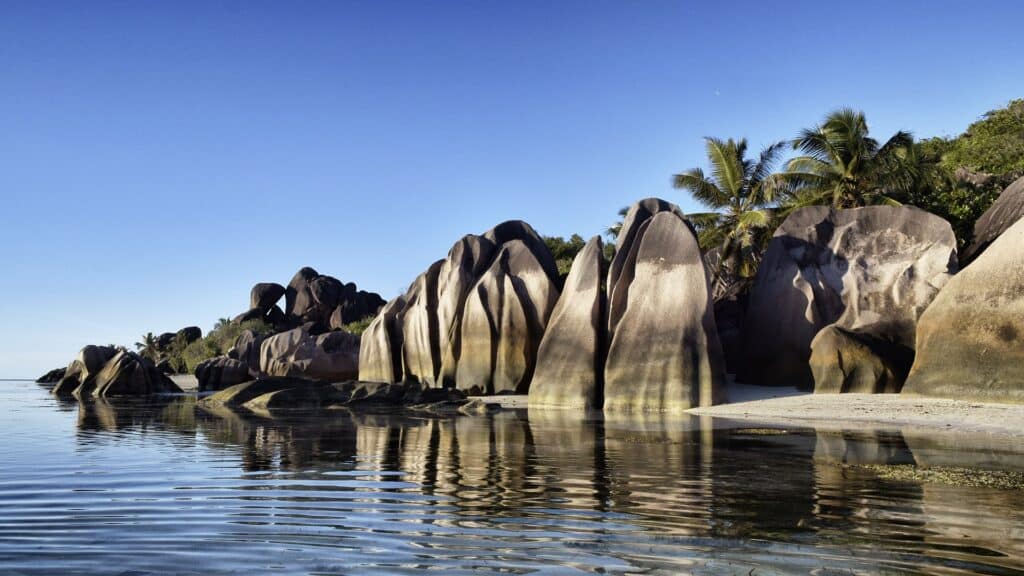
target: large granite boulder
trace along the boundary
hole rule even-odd
[[[266,283],[257,283],[252,287],[250,295],[250,309],[259,309],[266,312],[276,305],[286,292],[286,288],[276,283],[268,282]]]
[[[1021,177],[1005,188],[998,198],[983,214],[975,224],[973,241],[964,251],[960,261],[965,265],[973,260],[978,256],[1004,232],[1024,216],[1024,177]]]
[[[361,336],[359,367],[359,380],[370,382],[401,382],[404,378],[402,357],[401,353],[403,346],[402,317],[406,304],[404,296],[399,296],[388,302]]]
[[[815,383],[815,393],[895,393],[900,391],[914,357],[913,350],[905,346],[844,329],[834,323],[820,330],[812,341],[809,364]]]
[[[916,358],[903,392],[960,399],[1024,403],[1024,274],[1024,220],[1019,220],[1000,236],[968,266],[945,285],[918,321]]]
[[[179,330],[175,335],[174,342],[177,345],[183,347],[202,338],[202,330],[196,326],[189,326]]]
[[[54,387],[51,391],[54,395],[65,396],[70,396],[80,387],[84,385],[91,390],[96,375],[101,371],[108,361],[119,352],[115,347],[107,346],[87,345],[81,349],[76,357],[65,370],[65,375]]]
[[[527,393],[536,364],[536,353],[551,313],[558,299],[557,270],[552,274],[537,257],[529,244],[518,239],[505,242],[492,264],[474,286],[466,300],[461,329],[461,355],[456,368],[456,387],[470,394]],[[551,265],[553,260],[544,247]]]
[[[98,398],[131,396],[136,397],[154,394],[181,393],[182,391],[168,376],[158,370],[152,361],[133,352],[122,350],[112,357],[96,375],[91,387],[86,383],[79,387],[76,393],[79,397],[84,397],[88,394]]]
[[[166,332],[158,335],[155,339],[154,347],[159,352],[163,352],[168,351],[175,340],[176,333],[170,332]]]
[[[726,396],[724,362],[715,324],[711,295],[703,259],[695,235],[678,208],[662,201],[646,200],[632,206],[624,222],[622,241],[609,273],[609,325],[610,341],[604,376],[604,410],[615,412],[679,411],[698,406],[707,406],[724,401]]]
[[[603,401],[604,364],[607,344],[606,299],[603,288],[604,272],[603,244],[599,236],[594,236],[576,256],[559,298],[549,320],[538,350],[535,370],[529,391],[529,403],[530,407],[545,406],[571,408],[600,408]]]
[[[359,336],[344,332],[330,332],[316,336],[302,327],[268,337],[261,343],[260,370],[262,374],[277,377],[293,377],[330,382],[354,379],[358,377],[360,340]]]
[[[294,275],[286,288],[285,296],[286,302],[284,311],[287,316],[298,316],[302,314],[296,314],[295,309],[299,294],[307,291],[309,284],[320,274],[311,267],[303,267]]]
[[[237,384],[251,380],[249,366],[244,362],[225,356],[221,356],[203,361],[196,366],[194,373],[197,379],[199,392],[204,392],[221,390]]]
[[[544,324],[557,297],[557,270],[552,255],[539,235],[524,221],[507,221],[480,235],[468,235],[456,242],[445,259],[435,262],[415,280],[403,297],[401,307],[394,306],[384,318],[378,316],[367,330],[366,343],[361,352],[362,377],[366,380],[415,382],[427,387],[443,386],[463,388],[459,380],[473,374],[473,384],[467,385],[481,391],[493,390],[495,369],[499,380],[515,380],[514,384],[500,384],[497,389],[527,389]],[[472,325],[476,345],[504,353],[503,357],[472,358],[465,350],[465,328]],[[477,306],[480,316],[472,323],[466,317],[470,306]],[[509,314],[507,318],[488,316],[497,311]],[[505,291],[505,275],[513,288]],[[501,264],[497,264],[501,251],[506,249]],[[477,290],[486,284],[493,290]],[[499,330],[509,330],[503,338]],[[509,363],[521,364],[514,369]]]
[[[439,329],[439,346],[442,355],[440,381],[443,386],[454,387],[457,365],[461,355],[461,327],[465,301],[473,286],[488,268],[496,253],[495,243],[483,236],[467,235],[461,239],[451,248],[438,273],[438,293],[437,314]]]
[[[776,231],[762,262],[749,300],[744,325],[744,360],[738,376],[741,381],[769,385],[795,385],[803,389],[813,389],[816,375],[822,384],[821,391],[837,389],[835,383],[848,380],[840,361],[844,345],[853,345],[852,340],[831,335],[818,342],[814,372],[810,365],[813,340],[823,328],[832,324],[853,335],[865,346],[855,347],[860,358],[872,365],[891,363],[894,358],[912,358],[917,318],[957,269],[955,236],[946,220],[912,207],[875,206],[840,211],[825,207],[808,207],[793,212]],[[884,358],[862,359],[867,350],[892,350]],[[861,380],[856,388],[893,389],[892,383],[869,384]],[[894,371],[895,375],[906,372],[905,366]]]
[[[227,357],[245,364],[251,377],[259,377],[261,346],[265,336],[256,333],[251,330],[245,330],[237,337],[233,346],[227,353]]]
[[[402,317],[404,374],[408,381],[416,382],[429,386],[435,386],[438,382],[441,360],[439,328],[437,313],[437,280],[443,261],[435,262],[415,280],[406,295],[407,303]]]

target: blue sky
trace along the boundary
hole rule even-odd
[[[84,343],[132,343],[145,331],[169,331],[194,323],[207,330],[216,319],[245,311],[250,285],[261,280],[285,283],[303,264],[392,298],[460,236],[511,218],[524,218],[544,235],[597,234],[632,200],[655,194],[675,201],[691,212],[698,207],[670,186],[670,174],[703,163],[702,136],[747,137],[755,148],[793,135],[839,105],[863,108],[877,137],[907,128],[920,137],[957,134],[982,113],[1024,95],[1023,2],[689,2],[677,1],[353,2],[6,2],[0,5],[0,319],[0,377],[31,377],[68,361]]]

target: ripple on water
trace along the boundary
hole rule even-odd
[[[563,415],[505,412],[490,417],[437,419],[339,414],[275,420],[233,414],[213,416],[197,409],[189,397],[148,404],[61,404],[30,383],[0,386],[0,402],[17,410],[18,418],[0,422],[0,437],[9,439],[0,453],[0,572],[32,574],[75,573],[240,573],[397,574],[433,571],[443,574],[595,573],[820,574],[842,573],[1013,574],[1024,570],[1024,492],[881,478],[862,464],[958,463],[1024,471],[1024,457],[1004,444],[974,446],[955,436],[922,438],[896,431],[836,433],[799,430],[767,433],[711,428],[692,421],[582,421]]]

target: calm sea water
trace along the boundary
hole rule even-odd
[[[861,574],[1020,574],[1024,568],[1024,491],[881,479],[867,464],[949,465],[1024,471],[1024,447],[1011,440],[894,431],[820,432],[810,429],[772,430],[705,419],[589,421],[558,413],[505,412],[485,417],[426,418],[339,413],[275,419],[203,412],[189,396],[142,404],[61,402],[30,382],[0,382],[0,574],[200,574],[223,573],[400,574],[433,571],[442,574]]]

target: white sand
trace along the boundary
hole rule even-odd
[[[1024,437],[1024,404],[998,404],[895,394],[811,394],[798,391],[794,388],[753,386],[733,383],[729,387],[730,403],[711,407],[690,409],[690,414],[749,420],[778,425],[808,424],[818,428],[847,429],[857,427],[926,428],[962,432],[976,432]]]

